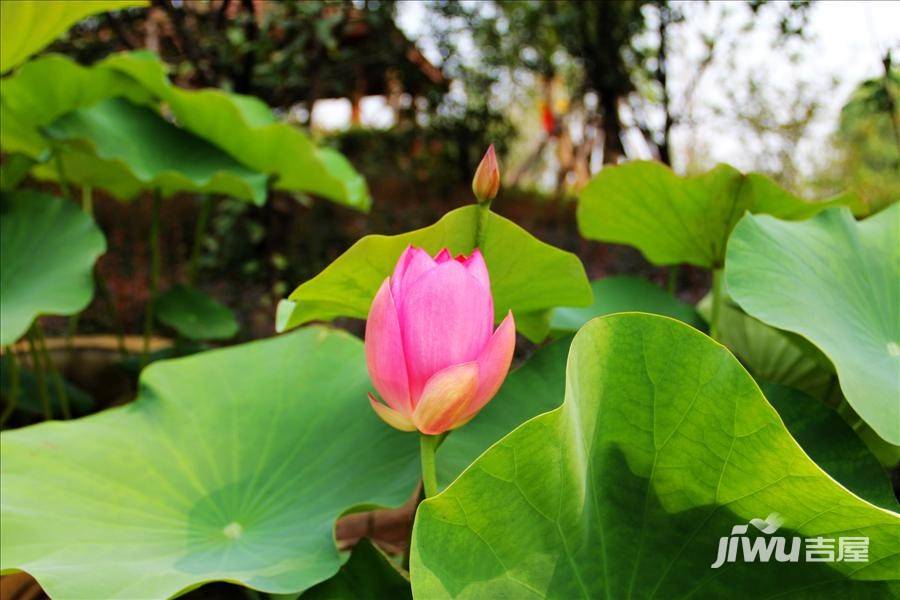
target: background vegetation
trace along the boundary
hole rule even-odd
[[[900,196],[900,70],[892,58],[900,40],[874,40],[868,61],[878,67],[850,82],[808,67],[823,7],[812,1],[696,3],[661,0],[464,2],[200,0],[154,0],[87,15],[44,49],[2,68],[3,302],[28,307],[3,322],[2,424],[5,430],[130,403],[139,392],[138,373],[159,359],[271,337],[278,328],[322,319],[361,336],[366,277],[375,278],[393,255],[393,247],[369,241],[366,271],[344,252],[367,234],[399,234],[431,225],[453,209],[471,204],[471,174],[491,142],[500,155],[503,186],[493,208],[506,220],[494,231],[504,242],[531,243],[533,268],[552,289],[543,296],[503,270],[494,293],[515,310],[523,307],[515,364],[528,364],[506,394],[538,378],[548,391],[517,418],[549,410],[559,373],[545,366],[568,350],[558,341],[598,314],[637,309],[666,314],[706,331],[729,347],[758,380],[791,386],[827,406],[829,420],[803,449],[824,465],[834,462],[820,444],[829,430],[854,450],[841,482],[872,502],[893,506],[884,471],[900,490],[899,448],[868,426],[890,412],[844,399],[835,372],[854,360],[839,348],[827,358],[790,328],[790,320],[753,293],[775,283],[728,284],[735,301],[724,296],[725,241],[759,250],[758,266],[784,263],[771,249],[792,243],[792,232],[743,215],[747,211],[796,221],[834,206],[849,206],[858,219],[882,215]],[[404,513],[378,513],[385,524],[376,537],[408,566],[409,507]],[[446,483],[494,440],[475,425],[471,439],[448,444]],[[579,257],[594,292],[594,305],[549,310],[587,295],[585,275],[515,226]],[[4,2],[4,37],[39,30],[40,14],[16,13]],[[23,272],[76,283],[48,293],[37,275],[32,298],[12,293]],[[824,254],[798,243],[794,254],[832,265],[844,258],[842,237]],[[847,215],[819,220],[808,235],[857,231]],[[850,275],[880,263],[875,251],[843,266]],[[808,415],[782,415],[797,438],[806,433]],[[882,308],[835,293],[828,306]],[[348,520],[341,543],[353,544],[366,526]],[[684,198],[698,199],[696,214],[668,214]],[[398,239],[436,245],[438,237],[431,229]],[[238,593],[223,583],[202,588],[203,597]],[[464,230],[474,207],[444,217]],[[308,314],[295,314],[289,300],[314,297]],[[745,67],[750,52],[765,52],[771,65]],[[351,358],[355,351],[338,336],[326,342]],[[690,244],[665,235],[681,226],[690,230]],[[357,560],[378,563],[380,554],[367,545]],[[859,328],[877,338],[879,327],[860,317]],[[390,504],[407,489],[399,485],[384,494]],[[848,323],[823,317],[832,333]],[[406,482],[415,475],[397,451]],[[317,301],[341,295],[341,308]],[[877,381],[860,395],[885,392]],[[766,388],[768,400],[792,396]],[[789,281],[776,283],[784,295],[792,292]]]

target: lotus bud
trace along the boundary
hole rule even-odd
[[[499,168],[493,144],[491,144],[478,166],[472,184],[472,188],[475,196],[479,203],[489,203],[495,198],[499,190],[500,184],[500,175]]]
[[[478,248],[470,255],[453,257],[446,248],[434,257],[422,249],[410,246],[403,252],[391,276],[384,280],[371,305],[365,332],[365,350],[368,370],[377,395],[369,393],[370,404],[381,419],[397,429],[435,435],[457,428],[472,419],[495,395],[508,373],[515,345],[515,323],[510,311],[495,331],[493,327],[494,309],[487,266]]]

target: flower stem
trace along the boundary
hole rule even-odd
[[[712,290],[712,304],[710,322],[710,337],[718,341],[720,333],[719,329],[722,304],[723,301],[722,286],[723,269],[713,269]]]
[[[84,186],[82,189],[82,208],[85,213],[90,216],[93,216],[93,201],[92,186]]]
[[[679,265],[673,265],[669,267],[668,273],[667,290],[670,295],[675,296],[677,292],[679,273]]]
[[[212,206],[212,198],[208,195],[201,196],[201,205],[196,224],[189,266],[189,274],[188,278],[191,285],[195,285],[196,283],[199,271],[199,263],[208,222]]]
[[[53,385],[62,413],[64,419],[71,419],[71,412],[68,396],[61,373],[57,370],[48,351],[44,334],[43,329],[38,319],[36,319],[33,326],[41,357],[43,362],[46,375],[50,380]]]
[[[64,171],[61,154],[58,147],[53,150],[54,167],[55,166],[57,173],[58,183],[63,196],[67,199],[72,199],[72,196],[68,181]]]
[[[123,327],[120,311],[104,277],[100,273],[99,269],[95,268],[95,280],[99,294],[108,306],[112,315],[116,333],[117,343],[120,355],[123,360],[127,359],[129,355],[125,342],[124,325]]]
[[[475,248],[482,248],[485,240],[487,226],[489,221],[491,201],[480,203],[477,204],[478,210],[476,218],[475,243]]]
[[[143,350],[141,358],[141,367],[145,367],[149,360],[150,348],[150,341],[153,333],[154,303],[156,299],[157,288],[161,267],[160,244],[160,213],[161,193],[157,189],[153,194],[151,214],[151,233],[150,240],[151,258],[148,300],[145,312]]]
[[[80,315],[80,313],[77,313],[70,317],[66,334],[66,347],[70,354],[74,351],[73,344],[73,338],[77,333]],[[92,188],[89,186],[82,186],[82,208],[84,213],[93,219],[93,211]],[[60,175],[62,174],[60,170]]]
[[[420,434],[420,451],[422,470],[422,477],[424,490],[426,498],[434,496],[438,492],[436,472],[435,453],[438,446],[442,438],[440,435],[435,436],[423,434]]]
[[[48,391],[44,366],[40,358],[38,350],[38,344],[34,327],[32,325],[27,334],[29,345],[29,350],[32,367],[45,420],[50,420],[53,418]]]
[[[20,385],[20,372],[13,346],[7,346],[7,360],[9,361],[10,381],[10,387],[6,406],[0,416],[0,427],[2,427],[12,415],[17,407]]]

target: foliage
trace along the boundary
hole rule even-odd
[[[227,93],[217,90],[187,90],[171,85],[160,62],[153,55],[146,53],[115,54],[104,61],[102,66],[128,75],[138,81],[167,105],[184,128],[214,143],[251,168],[275,177],[274,188],[303,191],[321,195],[366,211],[371,203],[365,183],[343,156],[328,148],[317,148],[309,138],[295,127],[277,121],[269,108],[256,98]]]
[[[308,590],[301,596],[302,600],[381,600],[388,598],[400,600],[412,599],[408,580],[389,560],[379,549],[368,540],[362,539],[356,544],[348,561],[341,568],[336,576]]]
[[[405,122],[386,130],[352,128],[329,136],[328,142],[350,159],[363,174],[372,180],[397,179],[415,184],[427,183],[435,193],[448,193],[460,183],[468,185],[485,148],[493,143],[501,154],[510,147],[514,132],[506,119],[497,119],[493,112],[469,106],[462,112],[451,111],[434,116],[422,126]]]
[[[148,0],[98,0],[58,2],[48,10],[47,3],[31,0],[19,0],[4,4],[4,14],[0,28],[0,58],[0,73],[4,73],[23,62],[31,55],[41,50],[76,22],[91,14],[136,6],[145,6]]]
[[[551,329],[556,332],[575,332],[593,318],[619,312],[645,312],[663,315],[678,319],[699,329],[704,327],[703,321],[693,307],[678,300],[657,286],[643,279],[627,276],[612,276],[591,282],[594,299],[593,305],[582,308],[558,308],[554,310],[551,319]]]
[[[814,598],[826,584],[830,593],[885,595],[898,570],[900,519],[861,500],[836,483],[802,452],[754,382],[726,350],[695,330],[668,318],[644,315],[613,315],[588,323],[574,339],[567,368],[566,398],[562,407],[528,421],[483,454],[452,485],[420,506],[414,529],[411,568],[413,591],[417,597],[566,597],[677,596],[699,592],[713,596],[730,595],[736,588],[754,597],[786,592]],[[785,519],[781,535],[805,537],[869,536],[869,563],[769,563],[760,577],[760,565],[737,562],[719,571],[709,569],[716,558],[718,538],[729,535],[733,527],[774,511]]]
[[[0,191],[14,191],[27,176],[35,161],[26,155],[19,153],[11,153],[0,167]]]
[[[350,97],[361,91],[371,95],[384,89],[394,77],[408,93],[441,96],[444,86],[429,79],[417,63],[397,51],[414,47],[395,24],[396,2],[392,0],[359,4],[341,1],[308,0],[303,2],[236,2],[182,3],[158,2],[159,12],[133,12],[105,15],[103,19],[83,22],[52,48],[74,57],[80,62],[91,63],[112,52],[132,49],[140,44],[137,37],[154,32],[162,59],[171,66],[179,83],[191,87],[214,87],[258,97],[269,105],[287,110],[298,102],[309,104],[320,98]]]
[[[893,206],[857,224],[846,209],[832,209],[804,222],[784,222],[767,215],[746,215],[737,226],[729,244],[726,271],[727,286],[734,300],[749,314],[770,325],[800,334],[821,349],[833,363],[847,401],[880,436],[892,444],[900,445],[900,405],[895,400],[900,384],[900,319],[895,307],[900,306],[900,289],[896,284],[900,279],[900,206]]]
[[[862,82],[843,108],[835,138],[838,154],[835,164],[828,165],[829,171],[824,174],[825,183],[833,185],[849,184],[864,200],[870,213],[877,212],[900,198],[900,102],[900,69],[892,65],[889,57],[885,59],[885,76]]]
[[[196,340],[206,340],[227,339],[233,337],[238,332],[238,324],[235,316],[229,309],[198,289],[187,286],[177,285],[156,299],[155,315],[159,321],[175,330],[184,337]]]
[[[726,243],[733,228],[745,212],[768,214],[787,219],[806,218],[828,207],[844,205],[856,200],[851,196],[841,196],[825,202],[808,202],[786,192],[762,175],[756,174],[744,175],[728,165],[720,165],[701,176],[680,178],[661,163],[635,161],[601,171],[581,193],[578,211],[578,225],[584,237],[610,242],[630,244],[638,248],[654,264],[665,265],[687,263],[708,268],[721,268],[724,263]]]
[[[216,193],[252,201],[259,205],[266,201],[267,175],[249,169],[212,144],[171,124],[151,109],[133,104],[123,98],[109,98],[91,106],[71,111],[45,127],[44,133],[60,152],[59,163],[42,165],[35,172],[39,178],[59,179],[57,169],[61,169],[65,177],[87,186],[102,188],[119,197],[131,198],[148,189],[157,190],[165,197],[179,192]]]
[[[816,464],[853,493],[873,504],[891,510],[897,509],[897,499],[894,495],[885,473],[873,455],[846,422],[840,416],[820,402],[794,389],[774,384],[764,384],[762,388],[768,401],[778,412],[792,436]]]
[[[409,244],[416,245],[435,255],[445,246],[454,254],[469,254],[477,244],[478,206],[469,206],[452,211],[430,227],[398,236],[368,236],[360,240],[319,275],[298,287],[278,308],[277,328],[283,331],[313,320],[330,320],[341,315],[365,319],[372,300],[381,284],[391,273],[398,257]],[[518,331],[534,341],[541,341],[549,332],[549,310],[555,306],[585,305],[590,302],[591,292],[583,267],[576,257],[539,241],[510,221],[491,212],[484,228],[484,242],[479,245],[490,271],[496,321],[502,319],[509,310],[513,311]]]
[[[21,66],[13,75],[0,80],[1,109],[3,117],[0,121],[0,144],[5,152],[21,152],[37,160],[46,161],[52,150],[50,142],[42,136],[42,129],[72,111],[91,106],[109,97],[123,97],[137,104],[153,104],[151,94],[134,80],[108,70],[82,67],[64,56],[56,55],[47,55]]]
[[[18,374],[19,382],[19,389],[18,408],[32,417],[38,418],[42,416],[43,409],[41,397],[40,386],[34,373],[28,370],[20,370]],[[59,384],[64,386],[67,399],[74,413],[80,415],[87,414],[96,404],[93,398],[88,393],[69,382],[62,379],[58,373],[48,374],[49,379],[59,380]],[[0,391],[5,397],[9,397],[13,385],[14,369],[11,365],[10,354],[6,353],[0,360]],[[54,395],[49,398],[51,411],[55,414],[62,414],[62,409],[58,396]],[[52,380],[50,384],[55,386],[58,382]]]
[[[586,238],[635,246],[653,265],[694,265],[669,269],[669,291],[629,274],[588,281],[592,275],[628,271],[603,260],[618,253],[658,282],[664,275],[633,252],[575,239],[572,203],[546,201],[536,210],[506,192],[495,202],[509,218],[492,213],[489,201],[433,215],[467,198],[475,164],[490,141],[510,161],[522,99],[541,99],[538,147],[519,169],[504,171],[508,184],[532,169],[549,143],[557,145],[558,189],[585,184],[601,146],[606,164],[624,157],[626,128],[640,132],[652,154],[668,164],[671,129],[680,123],[666,75],[687,5],[663,1],[436,3],[425,8],[444,62],[435,68],[396,26],[396,2],[158,1],[149,8],[95,14],[106,2],[6,3],[2,13],[0,101],[0,287],[1,427],[29,425],[0,434],[0,571],[28,571],[51,597],[70,598],[258,595],[315,598],[817,596],[825,592],[878,598],[898,591],[900,518],[886,475],[900,482],[900,320],[900,208],[888,205],[897,168],[895,76],[887,56],[884,78],[864,83],[842,113],[843,167],[828,188],[854,190],[823,201],[807,201],[779,186],[789,169],[773,178],[724,166],[684,179],[661,163],[639,162],[604,168],[582,192],[575,217]],[[457,290],[476,285],[485,327],[514,311],[520,339],[507,328],[502,362],[514,367],[484,410],[471,414],[472,363],[428,389],[437,420],[462,427],[420,440],[385,426],[365,404],[373,380],[402,390],[409,367],[458,347],[463,333],[427,317],[396,331],[369,322],[366,341],[322,325],[222,350],[213,347],[256,332],[330,320],[360,334],[374,295],[410,244],[463,255],[481,249],[492,286],[489,298],[481,262],[469,263],[478,279],[416,287],[414,264],[394,297],[401,315],[414,307],[401,290],[417,290],[422,316],[460,312]],[[354,127],[320,145],[291,123],[307,121],[317,98],[383,94],[398,123],[382,133]],[[121,339],[97,375],[76,334],[96,285],[101,310],[119,325],[121,299],[146,307],[141,351]],[[779,537],[865,539],[866,559],[813,562],[807,555],[754,562],[746,543],[759,547],[783,524]],[[387,554],[347,529],[354,522],[381,543],[377,514],[344,515],[399,505],[399,545],[412,544],[406,557]],[[782,38],[803,37],[808,1],[775,4]],[[339,151],[350,155],[393,203],[372,215],[353,214],[334,204],[366,212],[371,202],[366,182]],[[102,222],[126,286],[110,293]],[[764,106],[740,113],[761,131],[784,125]],[[22,64],[81,14],[93,14],[47,53]],[[228,265],[197,285],[205,250]],[[287,280],[305,278],[273,315],[271,298],[284,296]],[[742,541],[727,566],[711,568],[720,550]],[[708,38],[694,84],[716,52],[717,40]],[[238,277],[242,288],[226,304],[216,299]],[[110,202],[150,192],[150,206]],[[154,325],[164,324],[172,345],[155,344]],[[393,236],[364,234],[408,229],[408,221],[431,226]],[[266,286],[255,273],[271,268],[279,282]],[[378,352],[378,330],[389,335],[390,352]],[[43,329],[67,341],[46,344]],[[161,210],[161,196],[181,197]]]
[[[50,596],[62,598],[170,596],[209,580],[226,579],[273,593],[299,592],[337,573],[342,561],[333,540],[334,521],[343,513],[376,505],[400,506],[412,493],[417,475],[415,441],[385,426],[363,403],[368,386],[361,342],[346,334],[321,328],[308,328],[290,335],[152,365],[142,374],[140,397],[133,403],[70,423],[47,423],[2,434],[3,484],[2,570],[23,569],[35,576]]]
[[[42,314],[71,315],[79,312],[88,304],[93,294],[92,272],[95,261],[107,249],[104,236],[91,219],[70,202],[38,192],[24,191],[3,194],[0,203],[0,286],[3,295],[0,304],[0,345],[11,344],[24,334],[35,318]]]
[[[107,185],[114,194],[133,195],[138,185],[163,187],[168,194],[177,190],[225,192],[264,201],[266,176],[274,177],[274,188],[318,194],[362,211],[372,203],[363,180],[342,155],[329,148],[317,148],[305,134],[288,124],[277,122],[269,108],[257,99],[214,90],[185,90],[171,85],[160,61],[151,54],[135,52],[114,55],[89,68],[81,67],[69,59],[51,54],[28,64],[2,83],[4,118],[0,138],[4,150],[23,152],[44,161],[52,151],[53,134],[95,149],[99,156],[81,151],[63,159],[67,177],[78,183]],[[176,127],[119,101],[97,105],[100,100],[123,96],[133,103],[151,106],[158,112],[169,111],[180,126]],[[135,138],[123,139],[103,127],[125,128],[132,127]],[[57,179],[60,174],[49,164],[38,171],[40,175]],[[195,149],[203,145],[210,149],[201,153]],[[155,153],[144,148],[156,143]],[[45,82],[53,82],[48,94]],[[188,160],[177,153],[192,155]],[[168,173],[177,165],[178,173]]]
[[[723,301],[720,317],[720,339],[734,354],[758,381],[782,385],[802,391],[814,397],[827,400],[833,386],[833,368],[827,358],[814,354],[815,348],[810,346],[804,339],[769,326],[743,312],[729,297]],[[708,294],[697,304],[697,309],[707,322],[711,321],[712,305],[712,296]]]
[[[462,20],[460,28],[470,32],[480,53],[481,69],[459,67],[460,75],[483,93],[491,88],[490,84],[501,80],[504,71],[528,70],[546,84],[560,72],[572,78],[576,96],[582,97],[590,91],[599,99],[586,121],[599,125],[604,130],[604,162],[612,163],[625,155],[622,137],[624,130],[618,105],[635,88],[633,74],[637,70],[634,40],[646,27],[642,7],[652,4],[644,0],[630,0],[616,3],[563,1],[545,2],[492,2],[489,10],[479,3],[468,5],[452,2],[438,3],[435,10],[446,18],[434,24],[439,40],[444,41],[445,53],[452,57],[458,50],[452,43],[455,21]],[[449,24],[450,32],[441,30],[441,22]],[[514,81],[518,78],[512,73],[509,78]]]

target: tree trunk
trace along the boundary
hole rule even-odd
[[[603,164],[616,164],[626,157],[622,140],[622,126],[618,109],[619,99],[615,94],[609,91],[600,91],[600,102],[602,109],[602,119],[601,124],[603,132]]]
[[[668,6],[660,6],[659,13],[659,48],[656,75],[662,91],[662,105],[664,112],[664,119],[662,140],[658,145],[658,152],[660,161],[667,165],[671,166],[670,147],[671,130],[673,126],[673,120],[671,111],[670,100],[667,83],[667,26],[670,18]]]

